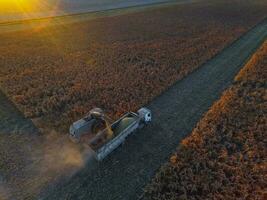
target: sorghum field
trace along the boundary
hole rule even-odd
[[[266,140],[267,119],[266,88],[267,70],[266,72],[267,50],[267,43],[266,41],[241,71],[237,75],[233,84],[223,95],[219,101],[214,104],[199,123],[188,138],[184,139],[178,148],[176,153],[170,158],[170,162],[166,164],[161,168],[152,181],[146,188],[145,199],[161,200],[168,199],[233,199],[264,199],[266,195]]]
[[[71,123],[81,117],[93,107],[102,107],[113,118],[117,117],[129,110],[134,110],[147,103],[160,94],[175,82],[181,79],[211,58],[242,34],[266,17],[267,2],[261,1],[217,1],[205,1],[205,2],[151,9],[146,11],[117,16],[102,18],[90,21],[47,27],[43,26],[20,32],[0,34],[0,87],[25,115],[30,118],[40,127],[48,127],[65,132]]]

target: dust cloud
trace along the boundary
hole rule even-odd
[[[48,188],[68,179],[74,175],[82,168],[89,164],[89,160],[92,159],[92,153],[90,149],[78,144],[75,144],[71,142],[66,134],[60,134],[54,131],[50,131],[49,133],[44,133],[36,140],[27,139],[27,141],[32,144],[25,144],[25,140],[20,147],[20,143],[15,146],[23,152],[18,160],[20,159],[27,160],[22,167],[20,164],[14,171],[10,170],[8,180],[4,182],[0,180],[0,200],[6,200],[13,199],[11,200],[30,199],[37,199],[40,194]],[[10,149],[10,156],[15,156],[15,152]],[[10,163],[10,167],[13,165],[17,163]],[[29,146],[31,147],[29,151]]]
[[[66,135],[59,134],[53,131],[45,136],[45,141],[42,148],[41,160],[37,166],[39,170],[37,176],[40,177],[46,177],[43,182],[45,183],[42,187],[54,182],[63,177],[65,178],[70,178],[88,163],[88,162],[92,157],[92,153],[90,149],[80,145],[72,143]]]
[[[84,152],[84,149],[78,148],[80,147],[76,144],[71,143],[67,137],[58,137],[58,133],[53,132],[46,136],[46,137],[43,149],[43,160],[41,166],[45,171],[50,170],[61,170],[67,168],[73,168],[71,167],[78,168],[83,167],[86,161],[86,158],[85,153],[90,153],[88,152]]]

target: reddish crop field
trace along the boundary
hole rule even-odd
[[[259,49],[243,69],[239,73],[236,77],[234,83],[223,95],[219,101],[215,103],[199,123],[190,136],[183,141],[177,150],[177,153],[170,158],[170,162],[162,167],[156,175],[153,180],[146,188],[145,199],[162,200],[177,199],[227,199],[231,200],[240,199],[264,199],[266,196],[266,171],[267,167],[265,159],[267,155],[266,140],[267,119],[266,92],[266,86],[267,72],[265,67],[267,59],[267,41],[263,46]]]
[[[244,4],[240,1],[205,1],[205,2],[150,9],[145,11],[110,17],[105,17],[89,21],[47,27],[43,26],[20,32],[0,34],[0,87],[25,115],[30,118],[40,127],[47,127],[66,132],[70,124],[81,117],[93,107],[102,107],[111,117],[115,118],[129,110],[134,110],[149,102],[177,81],[181,79],[196,69],[249,29],[266,17],[267,3],[255,1],[248,1]]]

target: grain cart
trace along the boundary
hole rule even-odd
[[[128,136],[133,133],[136,129],[140,128],[152,121],[152,115],[150,110],[146,108],[139,109],[137,113],[129,112],[124,115],[114,123],[110,124],[110,119],[106,117],[102,109],[98,108],[93,108],[87,116],[73,123],[70,127],[70,138],[73,142],[78,143],[82,143],[91,148],[94,155],[97,160],[100,161],[102,160],[125,141]]]

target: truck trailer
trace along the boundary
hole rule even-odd
[[[70,131],[69,135],[71,140],[76,143],[82,143],[91,149],[93,153],[96,160],[101,161],[106,157],[113,151],[122,144],[123,144],[127,137],[133,133],[138,129],[140,129],[145,125],[149,124],[152,120],[152,114],[150,110],[143,107],[136,112],[128,112],[120,118],[114,122],[110,124],[110,119],[106,117],[102,109],[98,108],[93,109],[83,118],[73,123],[70,127]]]

